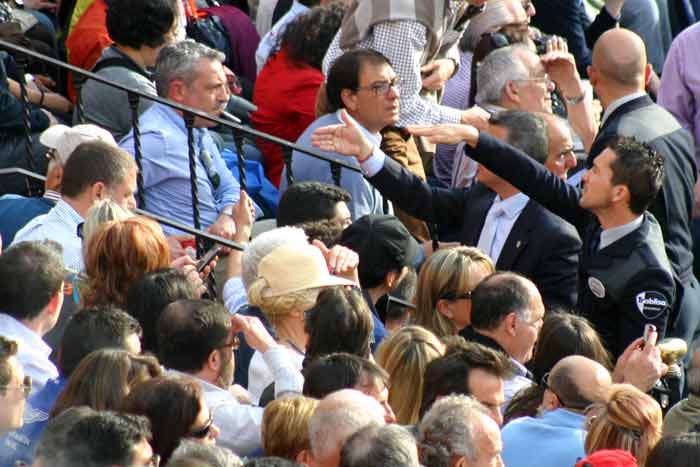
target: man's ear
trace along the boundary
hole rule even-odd
[[[651,64],[647,63],[645,67],[644,74],[644,85],[645,89],[648,88],[652,75],[653,69]]]
[[[311,465],[311,460],[312,458],[310,449],[303,449],[296,455],[295,460],[296,462],[303,465]]]
[[[57,293],[52,296],[46,307],[47,310],[49,310],[50,314],[56,314],[60,313],[63,303],[64,283],[62,283],[60,288]]]
[[[554,392],[549,389],[545,389],[545,391],[543,395],[542,406],[545,410],[554,410],[561,407],[561,403],[559,399]]]
[[[504,101],[519,102],[519,93],[518,88],[514,81],[508,80],[505,84],[502,91],[502,97]]]
[[[340,94],[341,100],[343,103],[344,107],[350,111],[356,112],[358,109],[357,94],[349,89],[343,89]]]
[[[517,322],[517,314],[514,312],[510,312],[504,319],[505,331],[512,336],[515,336],[516,332]]]
[[[385,277],[384,285],[390,290],[394,288],[400,276],[400,272],[398,271],[389,271]]]
[[[186,93],[186,85],[184,81],[180,79],[174,79],[169,84],[167,98],[177,102],[182,102]]]
[[[624,185],[616,185],[612,187],[612,202],[620,202],[626,200],[628,205],[630,200],[630,192],[628,187]]]
[[[222,364],[222,359],[220,353],[217,349],[213,349],[209,355],[206,361],[206,365],[209,369],[218,374]]]
[[[92,200],[100,200],[104,199],[107,195],[107,191],[106,186],[103,182],[98,181],[91,186],[90,191]]]

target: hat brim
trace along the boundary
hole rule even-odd
[[[46,147],[56,149],[58,142],[63,136],[66,131],[70,130],[70,126],[60,125],[54,125],[50,127],[46,130],[41,133],[39,138],[39,142]]]
[[[303,286],[291,287],[286,289],[274,291],[268,287],[262,292],[262,296],[267,298],[280,296],[299,291],[322,287],[341,286],[349,286],[353,287],[358,285],[356,283],[350,280],[333,275],[329,275],[325,277],[315,281],[305,283]]]

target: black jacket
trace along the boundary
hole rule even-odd
[[[680,284],[688,284],[692,274],[693,258],[690,228],[693,204],[693,189],[697,176],[698,168],[695,160],[692,136],[678,124],[677,120],[663,108],[653,103],[649,97],[645,95],[624,104],[611,113],[599,132],[592,146],[587,163],[590,168],[594,159],[603,151],[608,140],[615,135],[632,136],[638,140],[649,143],[664,159],[664,180],[659,194],[649,210],[658,221],[661,227],[666,246],[666,252],[673,268],[674,274]]]
[[[600,226],[594,215],[579,206],[580,191],[558,178],[543,166],[518,150],[482,133],[476,149],[470,153],[474,159],[555,213],[568,221],[578,229],[583,242],[579,264],[579,278],[578,297],[579,311],[591,321],[604,340],[609,351],[617,358],[631,341],[643,334],[644,325],[648,323],[657,325],[660,339],[664,336],[669,313],[675,298],[675,286],[671,266],[662,245],[663,241],[660,229],[652,214],[645,213],[641,227],[602,249],[594,248],[600,235]]]
[[[576,303],[576,273],[581,242],[574,228],[560,218],[550,213],[539,204],[531,200],[515,222],[496,264],[497,269],[515,271],[531,279],[538,287],[547,307],[558,305],[570,308]],[[476,246],[488,211],[495,194],[479,183],[469,190],[432,188],[419,178],[407,171],[396,162],[387,157],[381,171],[369,179],[370,183],[397,206],[411,215],[427,222],[439,224],[442,228],[460,232],[459,241],[465,245]]]

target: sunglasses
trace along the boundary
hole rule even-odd
[[[440,299],[446,299],[444,300],[454,301],[462,299],[467,299],[471,300],[472,292],[468,291],[469,292],[458,293],[454,291],[450,291],[445,293],[440,296]]]
[[[201,439],[205,438],[209,436],[213,425],[213,416],[210,412],[209,418],[205,425],[201,428],[193,431],[189,433],[187,437]]]
[[[240,346],[240,339],[237,335],[233,335],[232,341],[218,347],[218,349],[226,348],[230,347],[233,350],[237,350]]]
[[[8,385],[0,386],[0,390],[8,390],[15,389],[22,390],[24,398],[28,398],[32,388],[32,381],[30,376],[24,376],[23,383],[16,386],[12,386]]]

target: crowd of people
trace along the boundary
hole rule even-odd
[[[596,6],[577,0],[65,0],[0,0],[0,37],[89,71],[121,87],[83,77],[8,48],[0,53],[0,169],[25,169],[0,173],[0,467],[198,467],[271,466],[350,467],[691,467],[700,457],[700,216],[699,204],[700,88],[693,45],[700,43],[693,0],[680,7],[661,0],[607,0]],[[257,131],[254,139],[204,116],[232,118]],[[247,170],[257,184],[240,178]]]

